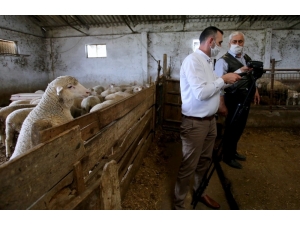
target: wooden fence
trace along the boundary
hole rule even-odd
[[[127,192],[130,183],[139,168],[143,158],[153,139],[156,91],[156,85],[151,86],[104,109],[93,112],[77,118],[72,121],[62,125],[41,131],[39,137],[39,144],[24,154],[0,165],[0,209],[121,209],[121,202]]]

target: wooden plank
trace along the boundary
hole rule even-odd
[[[143,131],[148,124],[152,117],[152,111],[154,111],[153,108],[150,108],[145,114],[133,127],[129,129],[126,135],[122,141],[123,142],[119,144],[113,157],[118,163],[119,161],[119,160],[126,151],[132,144],[134,142],[138,139],[142,137],[141,133],[143,133]]]
[[[130,183],[140,167],[144,157],[152,142],[153,138],[153,133],[150,133],[148,136],[147,140],[145,142],[142,146],[138,154],[131,165],[130,164],[130,168],[128,172],[120,184],[121,195],[121,199],[125,199],[124,198],[128,190]]]
[[[0,209],[25,209],[29,207],[67,175],[73,168],[73,163],[81,158],[85,153],[83,142],[80,137],[79,127],[77,126],[62,133],[58,136],[46,142],[36,146],[28,152],[5,163],[0,166]]]
[[[57,184],[47,192],[40,198],[29,207],[26,209],[35,210],[46,210],[59,209],[59,207],[56,203],[53,203],[53,201],[60,192],[62,192],[63,189],[68,186],[73,182],[73,171],[72,171]],[[65,194],[68,195],[64,198],[68,197],[69,199],[69,194]]]
[[[119,184],[118,169],[117,163],[113,160],[112,160],[104,166],[103,172],[100,181],[101,196],[100,194],[101,209],[108,210],[118,210],[122,209],[121,205],[120,186]]]
[[[78,125],[81,129],[90,124],[96,121],[97,123],[98,119],[97,114],[93,113],[89,113],[89,114],[84,115],[73,120],[67,123],[60,125],[47,129],[40,131],[40,143],[44,142],[50,139],[71,128]]]
[[[79,210],[88,210],[86,209],[93,210],[97,210],[101,209],[100,194],[100,184],[101,178],[100,178],[89,187],[80,195],[77,196],[68,203],[64,205],[62,209],[65,210],[72,210],[70,209]]]
[[[133,144],[121,159],[118,164],[119,166],[119,174],[120,180],[122,180],[127,170],[127,169],[133,161],[133,160],[139,152],[141,147],[149,134],[151,130],[151,128],[150,123],[151,119],[145,126],[139,137]]]
[[[117,148],[115,153],[106,159],[102,159],[95,169],[89,175],[85,181],[86,186],[89,186],[98,179],[102,174],[103,167],[106,163],[108,161],[114,160],[118,163],[119,167],[123,167],[119,162],[122,160],[123,155],[125,155],[128,151],[130,152],[134,150],[143,137],[146,129],[150,133],[150,126],[149,122],[152,120],[151,115],[151,111],[154,111],[153,107],[149,110],[148,110],[141,120],[136,123],[133,127],[128,129],[129,131],[124,135],[123,139],[119,145],[118,143],[118,148]],[[120,168],[119,169],[120,172]]]
[[[108,107],[104,109],[98,111],[99,113],[98,117],[99,116],[101,127],[103,127],[107,125],[113,121],[122,117],[128,113],[144,101],[146,100],[151,102],[151,105],[154,105],[153,96],[155,90],[154,86],[150,86],[150,87],[143,90],[137,93],[130,97],[126,98],[119,103],[114,105],[113,107]],[[152,99],[149,99],[151,95]]]
[[[154,86],[150,86],[150,87],[141,91],[137,93],[132,96],[125,98],[111,105],[106,108],[81,116],[65,124],[60,125],[52,128],[46,129],[40,132],[40,143],[45,141],[56,136],[62,132],[78,124],[83,131],[82,134],[82,139],[85,141],[93,136],[100,131],[103,127],[107,125],[113,121],[118,119],[122,117],[150,96],[152,96],[155,92]],[[155,103],[151,100],[152,104]]]
[[[74,179],[75,181],[77,194],[81,194],[85,189],[85,187],[83,175],[81,163],[82,162],[78,161],[74,164]]]
[[[87,151],[87,157],[83,161],[83,171],[84,175],[88,174],[88,171],[92,169],[95,165],[101,161],[102,157],[111,150],[111,149],[119,139],[119,137],[123,135],[136,121],[143,116],[144,112],[152,106],[153,106],[152,102],[147,100],[141,102],[141,104],[130,112],[128,113],[122,118],[106,127],[101,130],[102,131],[85,143],[85,147]],[[148,96],[149,98],[153,96]]]

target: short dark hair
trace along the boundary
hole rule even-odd
[[[216,27],[212,26],[205,28],[200,35],[199,39],[200,43],[201,43],[207,39],[207,38],[211,36],[215,37],[218,31],[223,35],[223,31]]]

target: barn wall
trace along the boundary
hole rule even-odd
[[[117,84],[127,84],[135,82],[140,84],[144,84],[142,56],[142,34],[130,34],[128,35],[114,35],[81,37],[59,38],[50,38],[51,47],[53,54],[53,78],[63,75],[71,75],[76,77],[81,83],[87,87],[92,87],[97,84],[108,85],[112,83]],[[87,58],[85,49],[87,44],[106,44],[107,53],[107,57],[101,58]]]
[[[135,82],[139,84],[146,84],[151,76],[152,81],[156,80],[158,60],[163,61],[163,54],[167,54],[168,64],[171,68],[171,78],[179,79],[180,66],[185,57],[192,52],[192,39],[198,39],[201,32],[205,27],[212,25],[219,27],[224,31],[224,39],[223,48],[218,56],[220,57],[228,48],[228,34],[237,28],[245,33],[246,37],[245,51],[255,60],[263,61],[266,68],[270,68],[270,59],[276,58],[276,68],[299,68],[299,47],[300,25],[296,25],[290,30],[285,29],[290,25],[285,22],[261,22],[237,24],[233,22],[211,23],[210,22],[185,24],[181,23],[149,25],[124,26],[110,28],[102,27],[80,28],[81,32],[71,28],[62,28],[44,33],[25,16],[0,16],[0,38],[18,41],[20,53],[30,55],[25,57],[0,56],[0,71],[1,75],[0,80],[2,86],[0,92],[1,97],[0,104],[9,103],[10,94],[25,92],[33,92],[39,89],[45,89],[48,82],[61,75],[73,75],[85,86],[90,87],[100,83],[104,85],[130,83]],[[85,44],[107,44],[107,58],[86,58]]]
[[[17,93],[22,93],[33,92],[40,89],[45,89],[48,83],[49,69],[49,52],[47,52],[48,42],[43,36],[42,31],[24,16],[0,16],[0,39],[12,40],[17,42],[21,56],[6,56],[0,55],[0,82],[1,86],[0,91],[0,107],[9,104],[10,95]]]
[[[224,32],[224,40],[221,51],[217,57],[218,58],[228,50],[228,37],[230,33],[238,27],[246,36],[245,50],[252,59],[264,62],[264,68],[270,68],[270,60],[273,58],[277,59],[280,56],[281,61],[276,62],[276,68],[298,68],[298,59],[300,56],[298,48],[300,31],[298,26],[293,27],[296,30],[285,30],[290,24],[283,22],[270,23],[272,22],[257,22],[253,24],[246,22],[239,27],[238,24],[226,22],[222,23],[207,23],[189,23],[184,26],[180,23],[177,24],[139,25],[130,28],[125,26],[123,27],[105,28],[105,27],[85,29],[81,29],[88,37],[74,29],[71,28],[52,31],[47,34],[57,41],[62,38],[66,39],[66,42],[71,42],[74,37],[81,37],[83,44],[76,47],[84,50],[84,45],[92,38],[97,44],[101,40],[108,45],[108,53],[111,51],[114,57],[103,60],[95,59],[101,66],[101,71],[103,71],[104,82],[109,83],[120,83],[125,81],[123,77],[130,77],[130,81],[134,80],[140,83],[148,81],[150,76],[152,80],[156,80],[157,74],[158,60],[163,61],[163,54],[167,54],[168,64],[171,68],[171,77],[174,79],[179,79],[180,66],[185,57],[193,51],[192,44],[194,39],[198,39],[202,30],[208,26],[213,25],[221,28]],[[123,52],[133,52],[130,55],[133,61],[141,62],[141,52],[148,52],[146,74],[142,64],[138,63],[134,66],[128,64],[129,59],[123,59],[127,56]],[[122,46],[118,55],[114,54],[115,49],[109,49],[110,44],[117,46]],[[110,68],[102,68],[102,61],[106,60],[113,68],[113,72]],[[140,76],[131,77],[132,71],[133,70],[137,71]],[[90,60],[85,59],[84,65],[90,65]],[[88,74],[90,70],[87,67],[84,73]],[[146,40],[143,39],[145,32],[147,36]],[[114,74],[114,76],[107,77],[108,74]],[[87,78],[93,80],[92,76]],[[285,37],[291,37],[291,40]],[[73,61],[71,58],[67,60]],[[66,60],[66,64],[70,64]]]

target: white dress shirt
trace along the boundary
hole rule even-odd
[[[180,71],[180,84],[182,104],[182,114],[188,116],[201,117],[205,117],[214,115],[217,111],[219,106],[220,98],[220,90],[224,85],[224,81],[222,78],[218,78],[214,72],[209,62],[210,58],[205,53],[198,49],[186,57],[183,62]]]

